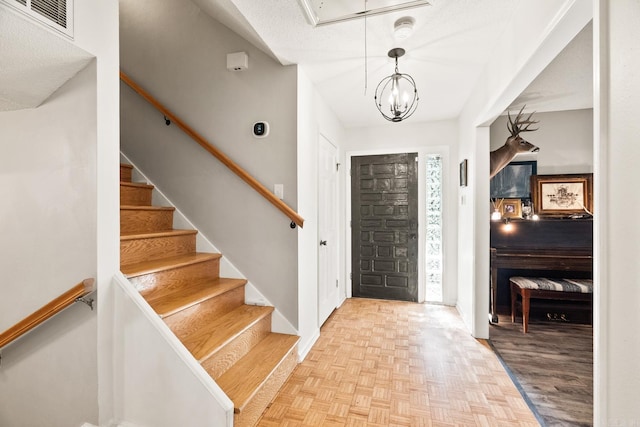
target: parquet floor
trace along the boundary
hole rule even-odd
[[[531,323],[528,334],[522,334],[521,317],[515,323],[511,323],[510,316],[500,316],[498,325],[491,325],[490,334],[492,344],[514,375],[529,399],[536,409],[546,427],[573,426],[587,427],[593,425],[593,331],[592,326],[566,323],[540,322]]]
[[[444,306],[353,298],[346,301],[329,319],[322,328],[320,337],[306,358],[296,369],[259,421],[258,426],[537,426],[539,424],[488,344],[470,336],[454,308]]]

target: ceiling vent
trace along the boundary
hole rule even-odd
[[[73,0],[0,0],[0,5],[6,5],[51,28],[73,39]]]

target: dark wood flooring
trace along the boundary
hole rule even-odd
[[[593,426],[593,346],[592,327],[588,325],[548,322],[531,322],[527,335],[522,333],[521,317],[516,319],[516,323],[511,323],[510,316],[500,316],[499,323],[490,327],[490,342],[519,384],[527,399],[533,406],[539,421],[544,426]]]

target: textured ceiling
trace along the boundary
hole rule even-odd
[[[0,111],[14,110],[37,107],[92,60],[92,56],[56,35],[9,10],[4,6],[0,6]]]
[[[393,72],[393,62],[386,54],[390,48],[403,47],[408,53],[399,62],[400,71],[412,75],[416,80],[421,100],[416,114],[408,120],[415,122],[457,118],[504,27],[521,2],[539,0],[430,0],[433,5],[313,28],[307,20],[302,5],[295,0],[193,0],[206,12],[284,64],[300,64],[326,101],[346,126],[365,126],[381,124],[381,118],[374,104],[373,97],[377,82]],[[36,107],[90,62],[92,56],[57,36],[0,6],[0,111]],[[542,112],[592,107],[592,33],[589,25],[574,40],[513,103],[514,109],[526,103],[528,108]],[[402,42],[394,40],[392,32],[395,19],[411,15],[416,21],[414,33]],[[333,0],[350,3],[354,0]],[[546,0],[561,3],[565,0]]]
[[[565,48],[523,92],[511,105],[511,110],[520,109],[525,103],[528,109],[543,112],[593,108],[593,32],[592,23],[589,23]]]
[[[381,120],[373,100],[376,85],[384,77],[393,72],[393,63],[386,53],[393,47],[404,47],[408,53],[398,61],[400,72],[411,74],[416,81],[420,97],[420,104],[414,116],[409,119],[413,122],[449,119],[458,117],[507,22],[522,3],[540,0],[430,0],[432,6],[420,7],[384,15],[314,27],[308,21],[300,2],[293,0],[194,0],[211,16],[233,29],[284,64],[300,64],[321,94],[346,127],[377,125]],[[592,106],[591,38],[589,30],[579,36],[513,104],[526,102],[529,108],[541,111],[587,108]],[[405,16],[416,18],[414,33],[403,42],[393,38],[393,25],[396,19]],[[248,25],[252,35],[242,34],[237,29]],[[562,5],[565,0],[544,0]],[[235,19],[227,12],[234,9]],[[342,3],[354,0],[332,0]]]

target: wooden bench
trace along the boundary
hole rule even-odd
[[[593,286],[592,280],[588,279],[555,279],[539,277],[510,277],[511,303],[511,314],[512,322],[515,322],[517,300],[520,295],[522,302],[523,333],[527,333],[529,320],[530,304],[530,299],[541,299],[571,301],[583,301],[592,302]]]

